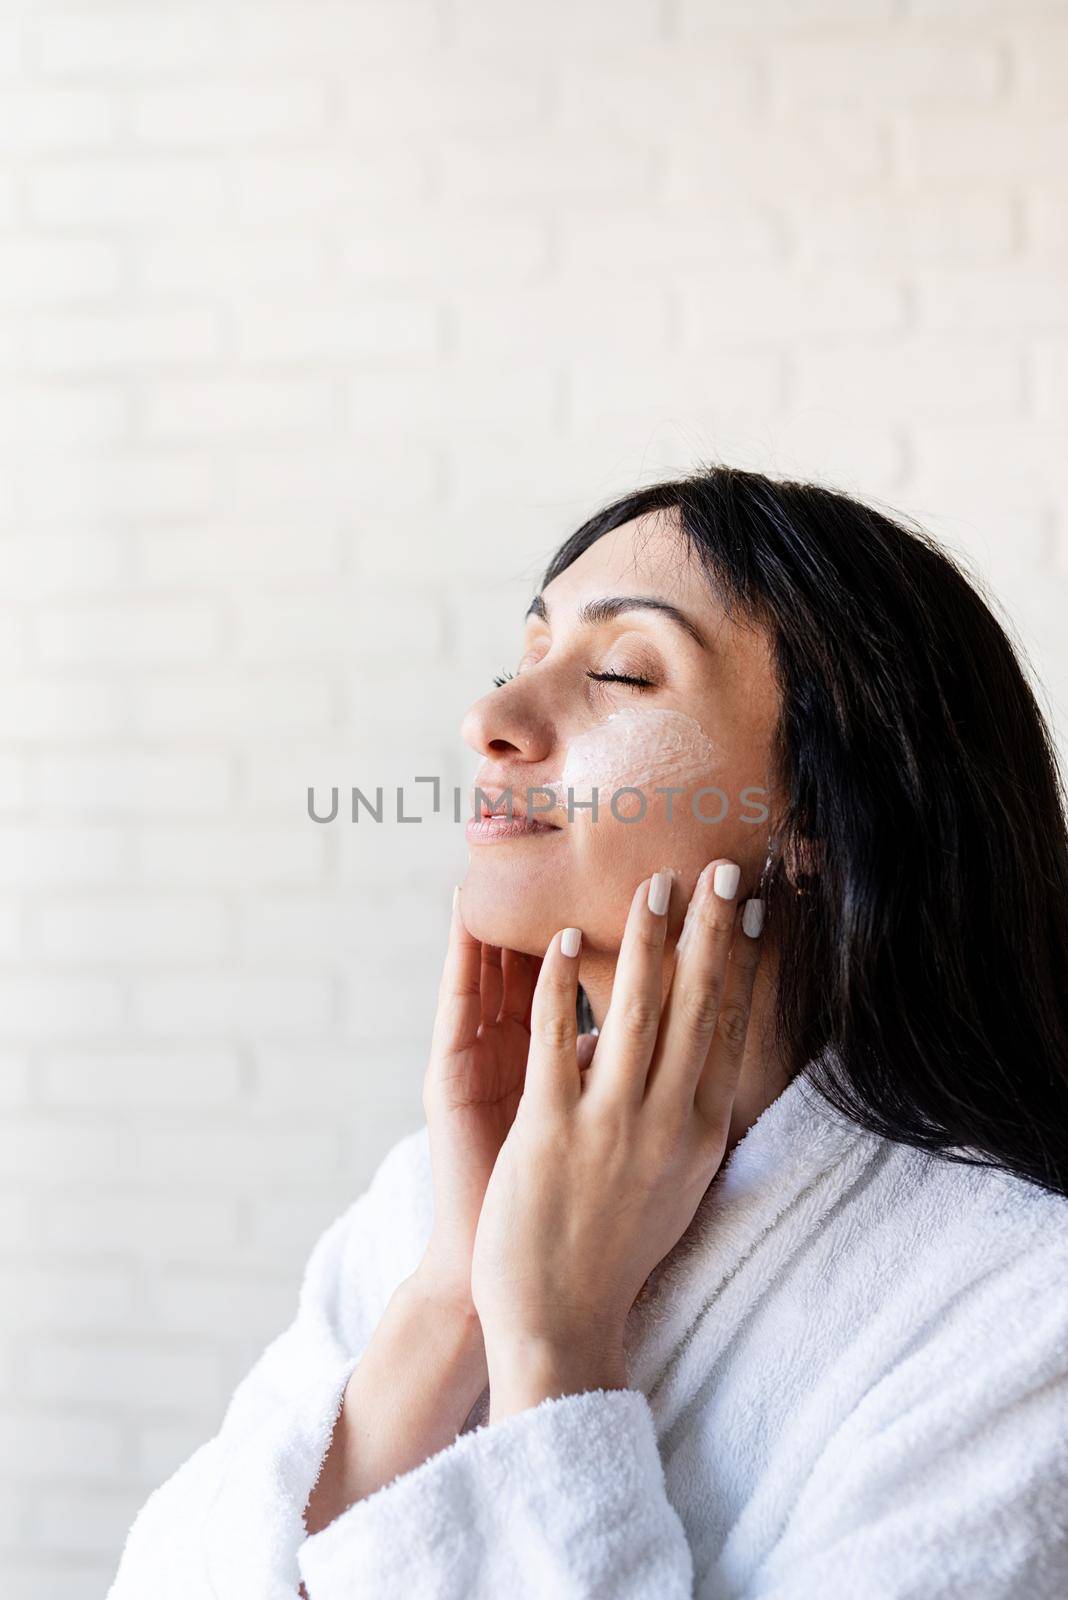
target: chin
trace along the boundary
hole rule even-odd
[[[501,863],[498,867],[483,863],[475,856],[461,882],[460,904],[464,923],[470,933],[484,943],[540,956],[544,954],[555,932],[568,925],[567,911],[559,882],[554,883],[540,875]],[[494,846],[491,853],[499,859],[505,851]]]

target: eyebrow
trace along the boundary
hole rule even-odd
[[[658,597],[639,595],[617,595],[587,601],[578,611],[578,621],[584,625],[595,625],[609,621],[623,613],[635,610],[651,610],[664,615],[676,623],[703,649],[709,648],[708,642],[696,624],[676,606]],[[549,623],[548,605],[541,593],[535,596],[527,610],[524,621],[533,615]]]

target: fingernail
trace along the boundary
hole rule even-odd
[[[713,881],[713,888],[718,897],[728,900],[732,900],[737,892],[740,880],[740,866],[733,863],[721,863],[716,868]]]
[[[581,929],[568,927],[562,931],[560,948],[563,954],[569,957],[574,957],[578,955],[581,941]]]
[[[765,909],[763,900],[755,897],[747,900],[743,910],[742,927],[745,934],[754,938],[760,934],[763,926]]]
[[[648,907],[656,916],[665,914],[669,906],[672,878],[672,874],[667,871],[658,871],[651,877],[648,894]]]
[[[458,904],[460,890],[459,885],[454,885],[452,900],[452,908],[454,913]]]

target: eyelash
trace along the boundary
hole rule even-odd
[[[586,676],[592,680],[602,682],[619,682],[641,690],[653,687],[652,681],[638,676],[610,672],[606,673],[597,673],[587,668]],[[509,671],[494,676],[493,681],[494,685],[499,687],[514,677],[514,673]]]
[[[597,673],[587,669],[586,676],[594,681],[622,683],[641,690],[653,687],[652,681],[638,676],[610,672],[606,673]]]

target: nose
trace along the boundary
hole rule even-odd
[[[461,738],[474,750],[486,757],[517,758],[530,763],[545,761],[552,752],[555,735],[551,721],[540,709],[526,687],[513,680],[484,695],[469,708],[460,725]]]

